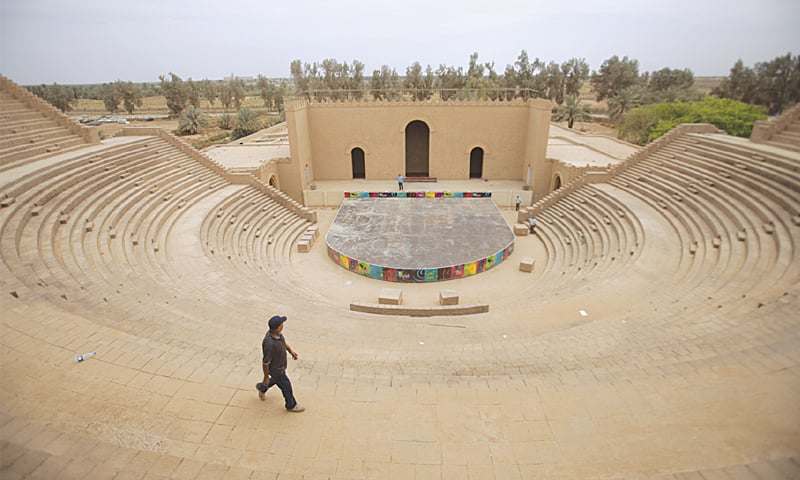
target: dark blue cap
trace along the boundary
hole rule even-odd
[[[274,330],[278,328],[281,324],[287,320],[287,316],[281,316],[275,315],[270,318],[268,322],[269,328],[270,330]]]

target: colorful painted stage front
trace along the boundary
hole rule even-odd
[[[392,198],[369,197],[345,198],[326,236],[329,257],[341,266],[361,275],[389,281],[408,282],[427,282],[451,279],[474,275],[490,269],[508,258],[514,247],[514,233],[490,197],[458,198],[452,196]]]

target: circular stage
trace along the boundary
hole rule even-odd
[[[505,260],[513,250],[515,237],[511,228],[488,194],[452,192],[397,192],[390,194],[364,194],[345,198],[326,236],[328,253],[332,260],[344,268],[368,277],[397,282],[428,282],[465,277],[486,271]]]

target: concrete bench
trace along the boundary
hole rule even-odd
[[[385,288],[381,290],[378,303],[384,305],[400,305],[402,300],[402,289]]]
[[[521,271],[530,273],[531,272],[532,272],[534,267],[535,261],[533,258],[529,257],[523,257],[520,262],[519,269]]]
[[[350,310],[366,313],[385,315],[394,315],[418,317],[443,316],[459,316],[486,313],[489,311],[489,304],[471,304],[439,306],[414,306],[375,304],[359,303],[350,303]]]
[[[456,290],[441,290],[439,293],[439,305],[457,305],[459,302],[459,296]]]
[[[518,236],[525,236],[529,235],[530,231],[529,225],[528,225],[521,223],[516,223],[514,226],[514,234]]]

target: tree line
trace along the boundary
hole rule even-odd
[[[730,70],[729,74],[711,93],[717,96],[736,100],[746,103],[761,105],[767,108],[769,114],[774,115],[779,113],[789,106],[800,101],[800,55],[793,56],[789,53],[769,61],[759,62],[752,68],[746,66],[739,59]]]
[[[247,96],[260,96],[265,108],[271,111],[282,111],[284,98],[289,88],[285,81],[275,81],[259,75],[254,85],[248,85],[240,78],[231,78],[225,81],[214,81],[206,79],[195,81],[191,78],[184,80],[176,74],[171,73],[159,76],[159,83],[136,83],[119,80],[109,83],[98,85],[65,86],[57,84],[28,86],[28,90],[65,112],[73,111],[80,99],[102,100],[106,111],[113,114],[124,111],[131,114],[143,106],[144,97],[164,96],[170,115],[177,116],[189,107],[199,108],[202,99],[206,100],[212,109],[218,101],[224,111],[238,110]]]
[[[621,136],[640,143],[652,138],[658,120],[667,112],[683,112],[673,118],[686,118],[684,110],[666,107],[647,108],[652,105],[697,102],[704,97],[693,88],[694,76],[692,70],[664,68],[651,72],[640,72],[638,60],[615,55],[605,60],[596,71],[591,71],[584,58],[573,58],[561,63],[531,58],[523,48],[515,62],[499,72],[494,62],[481,62],[477,52],[471,54],[466,68],[441,64],[436,69],[414,62],[406,68],[402,76],[392,67],[384,65],[367,76],[363,62],[355,60],[350,63],[331,59],[310,63],[294,60],[290,65],[292,85],[259,75],[256,82],[249,85],[237,78],[220,81],[184,79],[174,73],[160,76],[158,84],[137,84],[121,81],[95,86],[62,86],[57,84],[27,87],[33,92],[65,112],[71,111],[79,98],[102,99],[106,110],[113,114],[122,109],[130,114],[142,106],[144,96],[163,95],[170,113],[177,117],[189,108],[199,109],[202,98],[213,108],[218,101],[226,114],[229,110],[240,110],[246,96],[259,96],[268,111],[282,112],[285,99],[294,96],[317,100],[382,100],[479,99],[502,100],[544,98],[555,102],[554,119],[567,121],[570,128],[576,120],[589,120],[589,108],[580,99],[581,88],[588,82],[598,102],[605,102],[609,121],[620,128]],[[735,63],[730,72],[711,93],[715,97],[762,106],[767,113],[776,114],[800,100],[800,57],[789,54],[748,67],[740,60]],[[638,112],[628,119],[628,112]]]
[[[710,123],[732,135],[749,138],[754,122],[780,113],[788,107],[800,101],[800,56],[794,56],[790,53],[770,60],[756,63],[753,68],[746,67],[740,59],[732,67],[729,74],[713,89],[709,97],[688,99],[679,95],[675,97],[670,93],[673,86],[666,90],[664,98],[655,97],[655,101],[648,101],[625,90],[615,99],[609,100],[609,109],[616,110],[620,138],[635,143],[644,144],[657,138],[673,127],[683,123]],[[620,99],[629,100],[627,109],[619,103]]]
[[[516,62],[507,66],[504,72],[497,73],[494,62],[480,62],[478,52],[470,55],[467,68],[439,64],[435,71],[430,64],[423,68],[419,61],[407,66],[402,78],[395,68],[386,65],[374,70],[367,81],[364,76],[364,64],[355,59],[351,64],[328,58],[320,62],[304,63],[298,59],[291,63],[290,70],[297,96],[320,101],[325,99],[338,100],[353,99],[357,101],[369,95],[373,100],[397,100],[405,98],[413,100],[427,100],[435,97],[443,100],[478,98],[496,100],[510,100],[514,98],[549,98],[561,104],[565,95],[577,94],[589,76],[589,68],[584,58],[573,58],[560,64],[553,62],[546,63],[538,58],[531,61],[526,51],[522,50]]]

